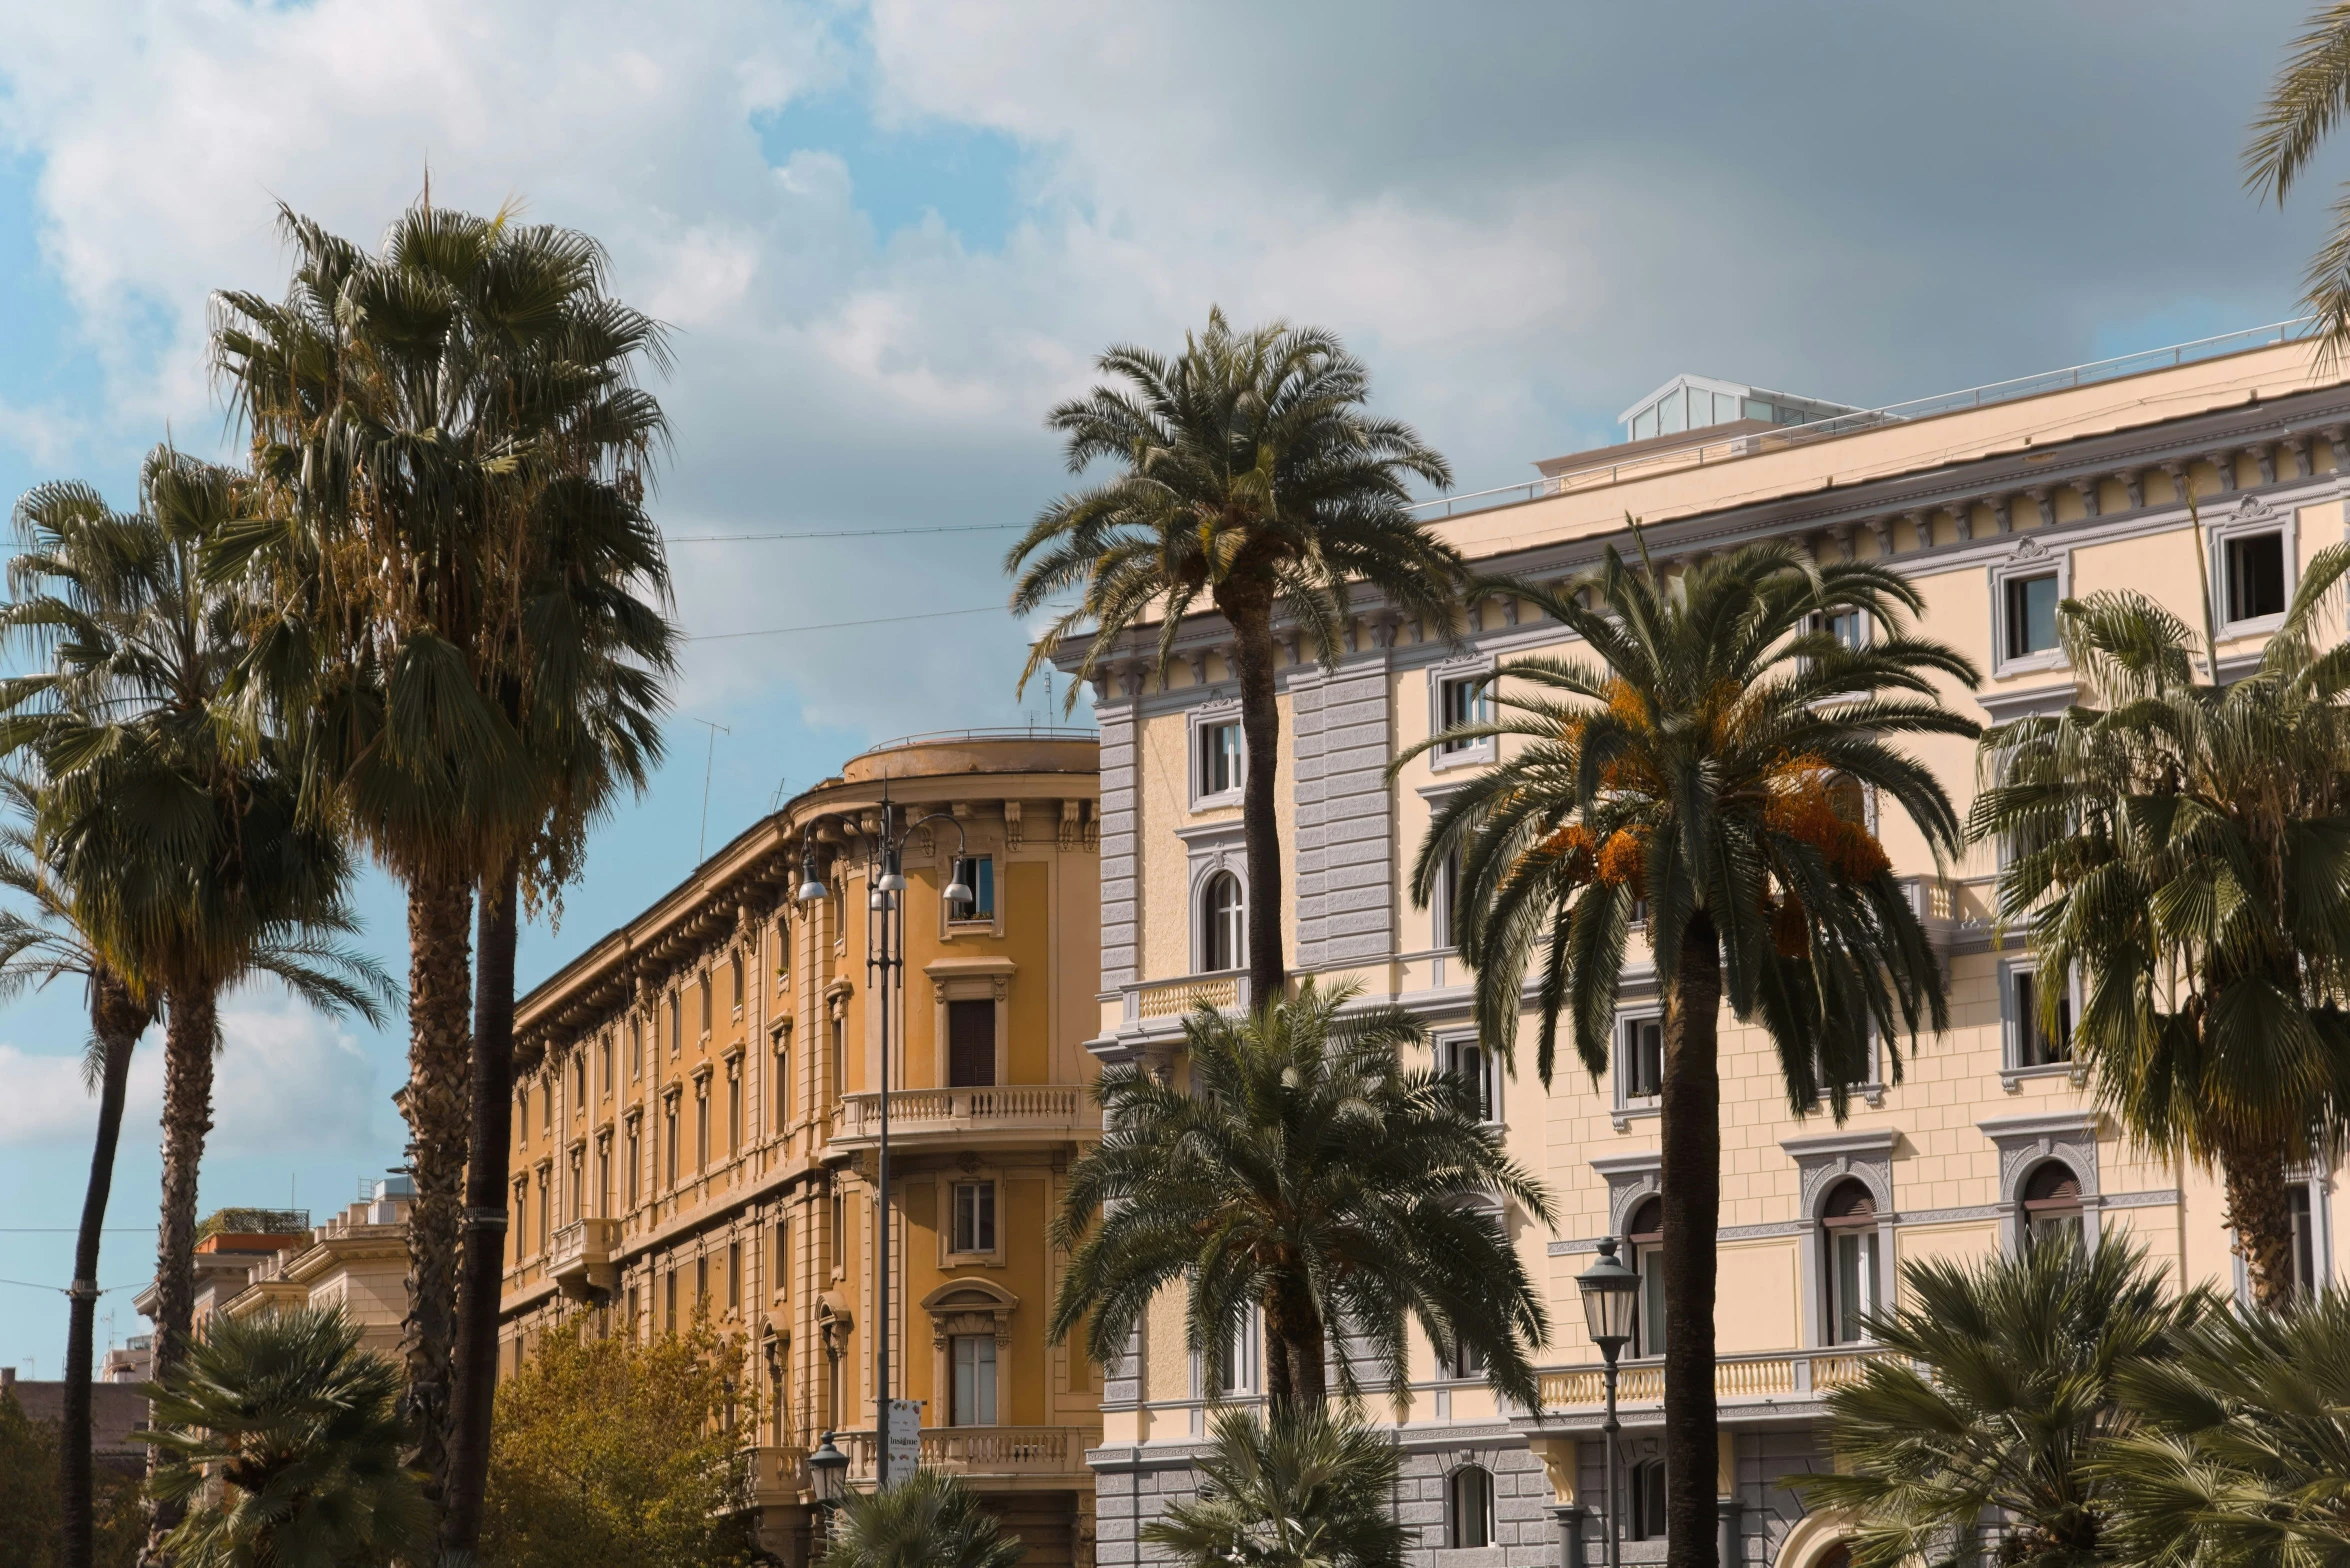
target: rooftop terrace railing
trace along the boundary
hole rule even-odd
[[[2307,337],[2317,317],[2293,319],[1807,422],[1678,446],[1612,462],[1603,458],[1524,483],[1436,498],[1412,504],[1410,511],[1437,518],[1448,518],[1641,477],[1646,474],[1725,461],[1847,434],[1867,428],[2007,402]]]

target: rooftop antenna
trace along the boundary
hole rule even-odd
[[[704,857],[706,846],[707,815],[714,759],[715,740],[720,733],[731,735],[731,729],[710,720],[697,718],[693,722],[702,723],[710,729],[709,743],[706,755],[705,788],[701,819],[701,827],[697,845],[697,865]]]

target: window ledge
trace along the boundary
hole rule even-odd
[[[2000,1071],[2002,1090],[2008,1093],[2020,1093],[2024,1081],[2063,1077],[2069,1079],[2074,1087],[2084,1087],[2088,1081],[2085,1064],[2077,1062],[2054,1063],[2028,1067],[2003,1067]]]
[[[1629,1131],[1632,1120],[1661,1117],[1661,1105],[1654,1103],[1619,1105],[1612,1110],[1613,1128],[1618,1132]]]
[[[1489,742],[1449,752],[1430,751],[1427,755],[1429,768],[1433,772],[1444,772],[1455,768],[1491,764],[1495,759],[1495,747]]]
[[[2002,656],[1995,658],[1992,674],[1994,680],[2027,673],[2070,668],[2060,648],[2012,658]]]

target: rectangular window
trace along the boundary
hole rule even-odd
[[[554,1129],[555,1082],[552,1068],[540,1077],[542,1130],[551,1137]]]
[[[1633,1464],[1629,1469],[1626,1519],[1628,1539],[1638,1541],[1661,1540],[1666,1534],[1665,1466],[1661,1460],[1647,1460]]]
[[[995,916],[995,896],[992,856],[960,856],[953,863],[952,880],[962,885],[971,896],[950,901],[947,912],[951,922],[992,922]]]
[[[773,1063],[774,1101],[772,1132],[779,1137],[790,1124],[789,1073],[789,1059],[787,1050],[779,1049],[775,1052]]]
[[[730,983],[731,1005],[733,1013],[739,1016],[745,1006],[745,969],[742,957],[739,951],[730,956]]]
[[[707,1254],[696,1258],[695,1310],[698,1317],[707,1316],[710,1296],[709,1261]]]
[[[2005,646],[2007,659],[2018,659],[2055,650],[2058,646],[2057,624],[2058,578],[2054,572],[2034,576],[2009,578],[2004,582]]]
[[[743,1142],[743,1088],[739,1068],[730,1069],[728,1084],[727,1151],[730,1157],[740,1153]]]
[[[526,1088],[517,1091],[515,1111],[516,1140],[518,1148],[527,1149],[529,1144],[528,1129],[528,1092]]]
[[[1654,1100],[1661,1092],[1662,1064],[1662,1027],[1660,1018],[1628,1019],[1623,1026],[1623,1078],[1626,1100],[1635,1102]]]
[[[2288,1205],[2292,1277],[2296,1293],[2303,1296],[2314,1296],[2319,1287],[2312,1192],[2312,1184],[2298,1180],[2288,1187]]]
[[[953,1385],[951,1424],[959,1426],[987,1426],[996,1424],[996,1380],[997,1374],[996,1343],[993,1335],[961,1335],[952,1337]]]
[[[665,1102],[665,1112],[662,1133],[665,1146],[667,1186],[674,1188],[679,1181],[679,1109],[677,1096],[673,1094]]]
[[[698,986],[699,998],[699,1032],[706,1037],[713,1031],[713,981],[706,971],[700,977]]]
[[[1827,632],[1836,642],[1856,651],[1865,647],[1867,639],[1863,612],[1856,610],[1817,613],[1811,622],[1814,630]]]
[[[741,1263],[742,1251],[740,1242],[729,1242],[726,1266],[726,1304],[729,1310],[739,1311],[741,1304]]]
[[[775,1228],[774,1273],[772,1293],[779,1299],[789,1295],[791,1270],[789,1219],[778,1220]]]
[[[1196,793],[1202,797],[1220,796],[1239,790],[1243,782],[1241,758],[1241,725],[1236,721],[1201,725],[1198,730],[1198,773]]]
[[[680,1054],[682,1043],[682,994],[672,993],[668,1001],[670,1028],[669,1050],[673,1059]]]
[[[829,1260],[830,1272],[837,1278],[846,1271],[847,1209],[845,1192],[836,1188],[832,1194],[831,1215],[830,1255]]]
[[[610,1217],[612,1212],[611,1147],[608,1131],[599,1140],[597,1147],[597,1211],[599,1217]]]
[[[2056,1002],[2056,1030],[2051,1035],[2040,1002],[2035,973],[2020,969],[2012,974],[2014,1021],[2018,1046],[2017,1067],[2029,1068],[2068,1063],[2073,1058],[2070,1037],[2072,1003],[2069,995],[2060,995]]]
[[[632,1285],[626,1291],[626,1315],[627,1331],[631,1339],[635,1340],[642,1333],[641,1316],[641,1300],[639,1287]]]
[[[587,1067],[585,1052],[574,1052],[572,1066],[574,1111],[584,1113],[587,1097],[586,1073]]]
[[[600,1036],[598,1071],[600,1081],[599,1090],[601,1098],[610,1098],[613,1084],[613,1038],[611,1032],[607,1031]]]
[[[1488,677],[1480,675],[1442,681],[1439,688],[1439,728],[1444,731],[1487,723],[1490,712],[1487,689]],[[1489,743],[1486,739],[1447,739],[1438,745],[1439,755],[1455,754]]]
[[[1440,949],[1458,946],[1460,892],[1462,871],[1460,855],[1456,849],[1446,857],[1441,867],[1432,910],[1432,944]]]
[[[577,1221],[584,1213],[584,1190],[585,1178],[584,1161],[581,1155],[575,1151],[569,1169],[568,1207],[565,1215],[566,1221]]]
[[[641,1119],[632,1117],[627,1124],[625,1155],[626,1163],[626,1188],[628,1205],[632,1211],[641,1200]]]
[[[1478,1119],[1487,1122],[1494,1120],[1493,1064],[1478,1040],[1468,1039],[1447,1041],[1441,1048],[1442,1070],[1462,1086],[1467,1093]]]
[[[672,1335],[676,1332],[678,1325],[678,1273],[673,1265],[666,1273],[664,1291],[664,1329]]]
[[[704,1170],[709,1166],[711,1153],[711,1118],[708,1080],[704,1079],[697,1083],[696,1107],[697,1123],[696,1153],[697,1157],[696,1170]]]
[[[1878,1235],[1872,1212],[1868,1226],[1830,1226],[1827,1233],[1829,1246],[1829,1313],[1830,1342],[1841,1344],[1861,1343],[1866,1337],[1863,1319],[1874,1310]]]
[[[1264,1341],[1261,1306],[1253,1301],[1246,1308],[1230,1339],[1219,1349],[1211,1374],[1214,1385],[1212,1392],[1220,1397],[1256,1395],[1263,1392],[1263,1357]]]
[[[845,1041],[845,1017],[837,1014],[830,1020],[832,1084],[832,1093],[836,1101],[845,1095],[846,1046]]]
[[[527,1208],[528,1182],[526,1178],[515,1182],[512,1209],[514,1240],[514,1262],[518,1266],[528,1257],[527,1238]]]
[[[984,1087],[996,1084],[996,1003],[992,1000],[951,1000],[947,1005],[949,1032],[949,1087]]]
[[[536,1226],[539,1250],[545,1252],[550,1238],[551,1183],[547,1172],[543,1170],[539,1174],[537,1185],[537,1203]]]
[[[643,1064],[643,1028],[641,1018],[631,1018],[629,1025],[629,1069],[631,1082],[641,1081]]]
[[[2224,548],[2227,618],[2231,623],[2282,614],[2286,606],[2286,580],[2283,533],[2273,532],[2228,539]]]
[[[1666,1346],[1666,1308],[1660,1235],[1651,1239],[1632,1238],[1632,1261],[1640,1280],[1638,1309],[1635,1315],[1635,1337],[1630,1350],[1633,1355],[1643,1357],[1663,1356]]]
[[[996,1191],[994,1182],[967,1182],[954,1184],[952,1250],[959,1253],[993,1253],[996,1249]]]

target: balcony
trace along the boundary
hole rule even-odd
[[[1716,1360],[1715,1396],[1721,1406],[1811,1401],[1832,1390],[1858,1381],[1868,1364],[1889,1354],[1879,1347],[1853,1346],[1827,1350],[1770,1353],[1765,1355],[1724,1357]],[[1596,1365],[1541,1372],[1538,1379],[1545,1413],[1604,1407],[1604,1369]],[[1645,1360],[1624,1365],[1620,1373],[1618,1397],[1622,1406],[1662,1404],[1665,1372],[1660,1362]]]
[[[807,1451],[800,1447],[761,1445],[748,1449],[748,1496],[752,1506],[790,1505],[803,1501],[809,1494],[809,1482],[805,1463]]]
[[[1123,1018],[1126,1026],[1173,1025],[1202,1005],[1227,1013],[1244,1013],[1250,1004],[1246,971],[1228,971],[1173,980],[1145,982],[1123,986]]]
[[[888,1099],[892,1146],[969,1142],[1058,1142],[1099,1135],[1099,1114],[1088,1088],[1077,1085],[1012,1085],[991,1087],[893,1091]],[[867,1148],[878,1143],[881,1126],[881,1095],[870,1092],[846,1095],[834,1114],[828,1142],[838,1148]]]
[[[1056,1479],[1092,1476],[1084,1455],[1089,1444],[1099,1440],[1095,1428],[1058,1426],[925,1427],[921,1433],[921,1467],[975,1479],[997,1480],[1030,1477]],[[870,1429],[835,1433],[835,1441],[851,1459],[848,1474],[852,1482],[872,1483],[876,1474],[874,1433]]]
[[[575,1221],[554,1231],[547,1260],[547,1273],[565,1296],[575,1299],[593,1299],[608,1292],[617,1284],[620,1243],[620,1220],[593,1218]]]

